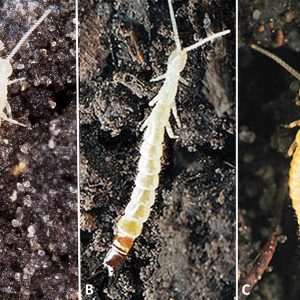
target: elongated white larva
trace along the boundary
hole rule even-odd
[[[25,126],[24,124],[20,123],[12,118],[11,108],[8,102],[7,96],[8,92],[8,86],[14,83],[24,80],[26,78],[21,78],[13,80],[9,80],[9,78],[12,74],[12,66],[10,62],[12,58],[31,34],[46,18],[52,11],[49,9],[44,12],[44,13],[31,27],[20,40],[11,52],[6,58],[0,58],[0,126],[2,120],[4,120],[17,125]],[[6,109],[7,115],[3,110]]]
[[[289,177],[289,191],[290,197],[292,201],[292,205],[295,211],[297,217],[299,228],[300,226],[300,130],[297,131],[296,137],[288,151],[288,155],[293,157],[290,164]],[[272,59],[286,70],[298,80],[300,81],[300,73],[294,69],[281,59],[272,53],[258,46],[253,44],[251,48]],[[300,126],[300,120],[296,120],[285,127],[291,128],[298,127]]]
[[[206,38],[201,40],[190,46],[182,49],[178,34],[178,32],[171,0],[168,0],[171,20],[176,48],[171,54],[168,60],[167,72],[151,81],[165,80],[158,94],[149,104],[154,107],[151,113],[142,126],[141,130],[145,130],[143,137],[144,139],[140,151],[141,156],[138,165],[138,173],[135,180],[135,184],[130,201],[125,209],[125,213],[118,222],[116,226],[113,244],[104,259],[103,266],[108,269],[109,276],[113,275],[127,255],[131,248],[135,239],[141,234],[143,227],[143,223],[147,221],[152,207],[155,200],[155,191],[158,186],[161,167],[161,158],[163,151],[163,144],[165,129],[170,138],[175,138],[174,134],[170,125],[169,120],[171,111],[179,127],[180,123],[177,113],[175,98],[177,93],[179,81],[186,84],[186,82],[180,75],[186,64],[188,52],[201,46],[206,43],[229,33],[230,29],[212,35]]]

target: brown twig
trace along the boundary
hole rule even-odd
[[[141,64],[144,67],[146,64],[145,60],[144,55],[138,42],[137,35],[136,36],[136,31],[132,28],[130,28],[129,33],[129,37],[130,35],[131,42],[134,47],[136,51],[136,56],[138,60]]]

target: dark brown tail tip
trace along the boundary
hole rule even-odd
[[[103,266],[107,269],[109,278],[110,277],[112,277],[116,276],[117,273],[121,266],[123,262],[126,257],[126,254],[122,253],[120,250],[113,246],[112,246],[106,255],[104,259]]]

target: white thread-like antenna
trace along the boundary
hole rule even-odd
[[[12,60],[11,59],[17,52],[22,45],[31,34],[45,19],[51,12],[51,9],[49,9],[44,12],[44,13],[32,26],[25,34],[20,40],[11,52],[7,57],[8,60]]]
[[[170,13],[171,22],[173,31],[174,39],[176,46],[177,49],[181,49],[181,45],[178,32],[175,16],[174,11],[171,0],[168,0],[169,9]]]
[[[300,73],[293,68],[280,58],[274,54],[254,44],[251,44],[251,48],[268,57],[277,63],[292,75],[298,80],[300,81]]]
[[[230,30],[227,30],[220,32],[207,37],[203,39],[202,39],[194,44],[191,45],[185,48],[185,51],[188,52],[197,48],[203,45],[208,42],[212,41],[217,38],[221,37],[230,33]]]

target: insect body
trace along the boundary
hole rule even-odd
[[[52,11],[49,9],[44,12],[44,13],[32,26],[25,34],[17,44],[10,54],[5,58],[0,58],[0,126],[1,124],[1,119],[17,125],[25,126],[24,124],[20,123],[12,118],[11,108],[7,100],[8,86],[14,83],[24,80],[24,78],[20,78],[15,80],[9,80],[9,78],[12,74],[12,67],[10,61],[15,54],[16,54],[19,49],[28,38],[31,34],[44,20],[50,13]],[[6,109],[7,115],[3,110]]]
[[[293,207],[297,217],[299,227],[300,225],[300,130],[297,131],[296,137],[288,151],[288,156],[293,156],[290,164],[289,177],[289,192]],[[256,45],[251,45],[251,49],[252,48],[275,61],[285,69],[291,74],[300,82],[300,73],[294,69],[281,59],[272,53]],[[300,127],[300,119],[287,125],[288,128]]]
[[[292,205],[295,211],[297,218],[299,227],[300,225],[300,130],[297,131],[296,137],[289,150],[288,154],[293,156],[290,164],[289,177],[290,198],[292,199]],[[300,120],[291,123],[287,126],[290,128],[297,126],[300,126]]]
[[[158,186],[161,167],[161,158],[163,150],[163,144],[165,129],[170,138],[175,138],[174,134],[170,125],[169,120],[171,111],[179,127],[180,123],[177,113],[175,99],[177,92],[179,82],[187,83],[180,75],[185,66],[187,59],[187,52],[197,48],[204,44],[224,35],[228,34],[231,30],[226,30],[212,35],[195,43],[187,48],[182,49],[180,42],[174,13],[171,0],[168,1],[176,48],[171,54],[168,60],[168,65],[166,73],[152,80],[152,81],[165,80],[158,94],[149,104],[154,107],[151,113],[142,126],[141,130],[145,130],[140,151],[141,156],[138,165],[138,173],[135,180],[135,186],[132,193],[130,201],[125,209],[125,213],[118,222],[116,226],[114,241],[110,249],[104,259],[103,265],[108,269],[109,276],[112,276],[126,257],[132,246],[134,241],[141,233],[143,228],[143,224],[148,219],[150,212],[155,200],[155,191]]]

